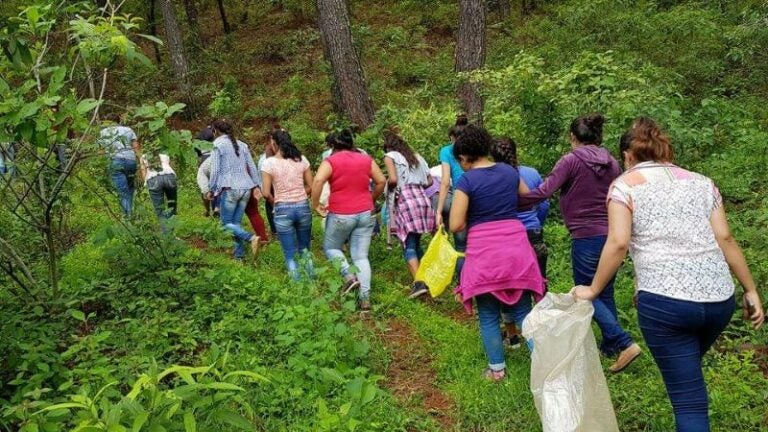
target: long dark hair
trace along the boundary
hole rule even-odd
[[[570,131],[580,143],[584,144],[601,145],[603,138],[603,126],[605,119],[602,114],[596,113],[595,113],[579,117],[573,120],[570,126]]]
[[[419,165],[419,161],[416,155],[407,143],[398,135],[393,130],[385,132],[383,148],[385,152],[395,151],[403,155],[407,162],[410,168],[414,168]]]
[[[234,128],[232,124],[226,120],[222,119],[217,119],[212,123],[213,128],[222,134],[227,136],[230,141],[235,153],[238,158],[240,157],[240,152],[239,145],[236,139],[234,132]]]
[[[280,129],[273,131],[270,136],[277,146],[282,155],[286,159],[290,159],[300,163],[302,157],[301,152],[292,141],[290,134],[287,131]]]
[[[496,139],[491,148],[490,152],[495,161],[508,164],[516,168],[519,166],[517,155],[517,147],[515,141],[507,137],[503,137]]]

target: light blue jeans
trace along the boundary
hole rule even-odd
[[[370,297],[371,281],[371,268],[368,256],[375,220],[370,210],[359,214],[344,215],[329,213],[327,217],[324,241],[324,251],[328,260],[340,262],[341,268],[341,275],[346,278],[351,277],[350,268],[342,248],[343,244],[349,240],[350,253],[354,264],[357,269],[357,277],[360,283],[359,300],[366,300]]]
[[[521,329],[524,320],[532,309],[530,292],[525,291],[517,303],[511,306],[503,303],[491,294],[483,294],[475,297],[477,306],[480,330],[484,348],[488,359],[490,370],[499,371],[506,369],[503,341],[500,328],[500,312],[508,318],[510,322],[515,322]],[[532,344],[528,344],[529,349],[533,349]]]
[[[237,260],[244,258],[245,252],[245,242],[249,242],[253,235],[242,228],[241,223],[246,207],[251,195],[251,189],[226,189],[221,195],[221,200],[220,219],[224,228],[232,232],[235,241],[234,256]]]
[[[275,203],[274,208],[274,221],[279,241],[280,241],[289,274],[293,280],[298,281],[300,277],[299,265],[297,261],[297,254],[303,261],[307,275],[311,278],[315,277],[313,263],[310,250],[312,219],[310,207],[306,200],[298,203]]]

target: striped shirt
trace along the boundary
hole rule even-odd
[[[214,147],[211,156],[211,171],[209,183],[209,189],[217,196],[226,188],[238,190],[249,190],[255,187],[261,187],[261,183],[258,175],[258,170],[253,160],[250,150],[246,144],[238,140],[237,144],[239,147],[239,156],[236,155],[233,145],[228,136],[222,135],[214,141]]]

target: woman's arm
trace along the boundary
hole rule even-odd
[[[305,188],[305,192],[309,195],[311,194],[313,180],[312,171],[310,167],[309,167],[304,171],[303,175],[303,179]]]
[[[583,299],[592,300],[596,298],[614,276],[623,262],[629,248],[632,230],[632,214],[628,207],[612,200],[608,206],[609,231],[605,245],[602,251],[597,270],[590,286],[577,286],[572,292],[575,297]]]
[[[386,182],[386,178],[384,177],[383,173],[375,161],[372,160],[371,165],[371,178],[374,182],[374,189],[372,192],[372,200],[375,202],[384,190]]]
[[[394,187],[398,185],[398,180],[396,168],[393,160],[390,157],[386,156],[384,158],[384,162],[387,172],[387,183],[390,187]]]
[[[454,233],[462,231],[466,228],[466,224],[469,199],[468,195],[463,191],[456,189],[454,192],[453,199],[450,211],[449,230]]]
[[[271,203],[274,203],[274,197],[272,194],[272,185],[273,181],[271,173],[266,172],[262,172],[262,182],[263,180],[262,190],[261,194],[265,200]]]
[[[332,173],[332,167],[327,161],[323,161],[320,165],[312,183],[311,194],[312,207],[322,216],[325,217],[328,213],[325,205],[321,205],[320,198],[324,184],[328,181]]]
[[[450,189],[451,178],[450,173],[450,164],[443,162],[441,165],[442,174],[437,207],[435,210],[436,214],[436,226],[439,226],[443,224],[443,217],[442,213],[448,193]]]
[[[723,206],[719,206],[713,213],[710,219],[710,223],[714,232],[716,240],[724,255],[725,259],[734,275],[735,275],[745,292],[744,297],[744,303],[745,313],[752,321],[754,327],[759,328],[764,322],[765,318],[762,303],[754,280],[749,269],[742,251],[740,247],[732,235],[727,220]]]
[[[526,208],[539,203],[549,198],[566,183],[569,178],[572,164],[572,156],[566,155],[558,161],[549,176],[545,179],[543,183],[528,193],[519,197],[518,206]]]

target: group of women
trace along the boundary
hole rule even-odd
[[[641,349],[619,323],[613,285],[616,273],[628,250],[635,265],[638,317],[644,339],[661,372],[674,409],[678,431],[709,431],[707,395],[700,360],[729,322],[735,306],[732,271],[743,287],[745,313],[757,328],[764,322],[763,306],[741,250],[730,234],[719,192],[710,179],[675,166],[669,136],[650,118],[638,117],[621,139],[620,148],[626,172],[602,144],[603,116],[596,114],[576,118],[570,126],[570,151],[559,160],[545,180],[535,169],[518,165],[515,141],[508,138],[492,138],[486,130],[461,116],[449,133],[451,143],[440,149],[440,177],[396,132],[386,132],[383,146],[386,177],[374,159],[356,147],[349,131],[327,136],[329,148],[315,174],[287,131],[277,128],[270,133],[265,158],[256,166],[247,146],[234,138],[232,125],[221,120],[212,123],[213,138],[207,199],[220,198],[221,223],[234,234],[236,258],[244,257],[244,244],[249,241],[255,254],[264,235],[250,234],[239,225],[248,203],[263,198],[273,206],[274,229],[282,247],[289,275],[296,280],[315,277],[310,247],[313,210],[325,219],[323,249],[328,259],[340,262],[344,294],[357,289],[360,310],[370,310],[371,272],[368,251],[377,221],[375,202],[385,193],[386,229],[400,240],[407,268],[414,279],[422,256],[422,236],[445,224],[453,234],[456,249],[466,254],[457,266],[458,282],[455,293],[470,314],[476,306],[483,345],[488,359],[485,377],[496,382],[506,375],[502,322],[512,345],[521,340],[518,331],[534,303],[545,294],[547,252],[542,230],[548,211],[548,198],[560,191],[560,210],[571,237],[571,255],[575,297],[593,301],[595,320],[602,332],[601,352],[616,359],[609,369],[619,373],[641,354]],[[422,281],[414,280],[410,296],[415,298],[429,291]],[[355,266],[352,271],[345,254],[345,244]]]

